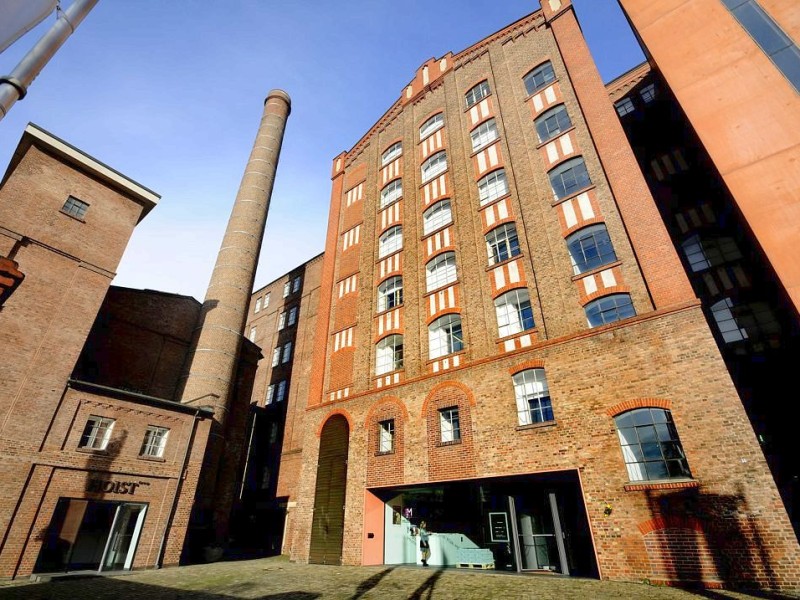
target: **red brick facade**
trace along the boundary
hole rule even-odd
[[[545,7],[458,54],[450,54],[424,64],[399,99],[352,150],[334,159],[332,200],[317,322],[317,338],[291,554],[297,560],[308,560],[320,430],[331,414],[346,413],[351,424],[342,562],[350,565],[373,560],[374,542],[366,543],[365,523],[374,507],[364,505],[365,493],[395,486],[529,474],[577,473],[600,577],[674,584],[798,586],[800,553],[763,457],[699,307],[586,48],[569,2],[549,1]],[[642,406],[670,410],[692,475],[675,480],[629,481],[613,417]],[[554,416],[553,420],[520,426],[512,376],[526,369],[545,369]],[[576,275],[564,240],[571,233],[598,222],[606,225],[617,260]],[[509,290],[527,291],[535,326],[510,335],[500,335],[494,300]],[[584,308],[595,299],[629,293],[637,316],[604,326],[590,328]],[[460,316],[463,348],[432,356],[428,326],[443,314]],[[591,184],[555,198],[550,176],[564,162],[579,155],[584,161]],[[563,102],[573,127],[560,133],[555,147],[539,142],[532,119]],[[508,222],[516,226],[520,251],[487,265],[485,234]],[[403,359],[396,369],[376,376],[376,345],[388,330],[403,336]],[[391,275],[403,276],[403,300],[391,322],[377,309],[377,286]],[[430,259],[449,251],[455,254],[456,277],[433,290],[426,281]],[[451,200],[452,224],[424,232],[423,213],[442,198]],[[459,409],[461,436],[455,443],[441,443],[439,409]],[[549,60],[555,79],[528,95],[522,78]],[[487,199],[478,191],[481,180],[503,168],[508,190]],[[377,453],[379,422],[394,418],[395,445],[392,453]],[[498,138],[473,152],[470,134],[493,117]],[[381,194],[390,178],[401,177],[403,198],[381,207]],[[442,150],[447,153],[446,170],[423,180],[425,161]],[[383,254],[380,235],[401,224],[403,245]],[[489,94],[465,111],[465,94],[481,81],[487,81]],[[444,118],[442,129],[420,139],[420,127],[438,113]],[[387,162],[381,156],[396,141],[402,142],[402,156]],[[355,276],[357,291],[340,296],[339,284]]]

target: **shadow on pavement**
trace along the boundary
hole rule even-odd
[[[796,600],[799,596],[790,596],[778,593],[759,590],[745,589],[739,589],[734,592],[747,597],[768,600]],[[713,600],[730,600],[735,597],[721,590],[701,589],[687,590],[695,595]],[[731,594],[735,591],[731,589]]]
[[[158,586],[127,581],[117,578],[95,577],[91,578],[69,579],[37,584],[24,585],[0,589],[0,600],[73,600],[80,599],[103,600],[123,600],[127,598],[146,598],[150,600],[238,600],[241,596],[236,596]],[[292,591],[258,596],[252,596],[253,600],[317,600],[322,595],[301,591]]]
[[[444,569],[439,569],[431,575],[425,582],[417,588],[409,598],[409,600],[422,600],[425,593],[426,600],[431,600],[436,583],[443,573]]]
[[[384,570],[361,582],[358,586],[355,594],[351,598],[351,600],[356,600],[362,597],[369,591],[378,585],[382,579],[394,570],[394,566]]]

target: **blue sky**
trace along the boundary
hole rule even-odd
[[[411,0],[402,3],[377,0],[351,0],[347,2],[240,0],[217,2],[194,0],[101,0],[0,125],[0,163],[5,169],[27,121],[32,121],[163,196],[159,206],[136,228],[114,284],[176,292],[202,299],[256,130],[267,91],[279,86],[292,96],[293,110],[288,123],[256,280],[257,288],[323,250],[327,222],[332,157],[350,148],[399,96],[422,62],[450,51],[457,52],[540,7],[536,0],[440,0],[435,3]],[[608,81],[644,60],[615,0],[572,0],[603,78]],[[54,17],[0,55],[0,70],[7,74]]]

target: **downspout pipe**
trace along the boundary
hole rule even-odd
[[[8,75],[0,77],[0,121],[4,118],[15,103],[25,97],[29,86],[57,51],[71,35],[99,0],[76,0],[64,11],[58,10],[58,19],[37,43],[23,58],[13,71]]]

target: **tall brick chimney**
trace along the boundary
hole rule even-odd
[[[208,288],[184,371],[180,401],[185,404],[214,407],[214,416],[196,496],[195,515],[192,519],[196,530],[213,532],[214,539],[193,539],[189,544],[207,544],[206,548],[220,553],[227,541],[228,524],[233,503],[237,463],[241,449],[226,424],[231,416],[237,388],[236,381],[244,329],[286,123],[291,107],[290,97],[283,90],[271,90],[266,98],[262,119],[234,204]],[[242,410],[234,413],[240,421]]]

